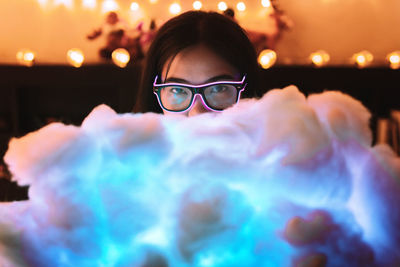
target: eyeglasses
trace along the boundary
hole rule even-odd
[[[246,76],[244,75],[241,81],[219,81],[197,85],[193,85],[180,83],[165,83],[157,84],[158,75],[156,76],[153,85],[153,90],[157,97],[159,104],[164,110],[172,112],[184,112],[190,109],[192,106],[196,95],[200,95],[203,105],[209,110],[219,112],[237,103],[238,103],[241,93],[245,88],[247,84],[245,81]]]

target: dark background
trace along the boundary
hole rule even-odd
[[[29,132],[36,130],[53,121],[59,121],[69,124],[79,125],[95,106],[105,103],[119,113],[130,112],[134,102],[142,65],[138,63],[122,69],[110,64],[86,66],[79,68],[67,66],[36,66],[32,67],[14,66],[0,66],[0,151],[2,159],[7,147],[9,139],[14,136],[21,136]],[[400,70],[394,70],[387,68],[371,68],[359,69],[351,67],[335,67],[315,68],[311,66],[276,66],[266,70],[260,69],[261,84],[259,92],[259,96],[272,88],[280,88],[293,84],[306,94],[328,90],[339,90],[352,96],[361,101],[372,113],[371,127],[375,133],[377,119],[389,117],[391,109],[400,109]],[[6,179],[0,179],[0,201],[7,201],[26,198],[27,188],[20,188]],[[3,170],[3,176],[8,177],[7,171]]]

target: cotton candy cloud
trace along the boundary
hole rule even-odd
[[[18,139],[11,140],[5,159],[15,180],[22,185],[29,185],[29,201],[0,204],[0,265],[10,266],[320,266],[394,266],[400,263],[400,235],[397,230],[400,223],[400,161],[387,146],[371,146],[370,114],[360,102],[340,92],[327,92],[306,97],[294,87],[269,91],[260,99],[245,100],[219,114],[208,113],[190,118],[155,114],[117,114],[105,105],[97,106],[79,127],[54,123]]]

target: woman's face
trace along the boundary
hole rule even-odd
[[[183,50],[165,64],[162,71],[162,80],[164,83],[169,82],[175,82],[196,85],[223,80],[239,80],[241,77],[237,69],[236,69],[219,56],[205,46],[203,45],[196,45]],[[203,104],[199,95],[196,94],[192,108],[184,113],[185,115],[190,116],[197,115],[209,111]],[[176,114],[164,110],[164,114]]]

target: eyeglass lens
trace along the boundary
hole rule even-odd
[[[231,106],[236,103],[237,99],[237,90],[234,85],[224,84],[217,84],[205,88],[203,92],[203,97],[206,103],[210,108],[220,110],[225,109]],[[184,110],[188,108],[191,104],[193,96],[192,92],[189,88],[181,86],[166,86],[161,89],[160,95],[161,101],[164,107],[169,110],[176,111]]]

